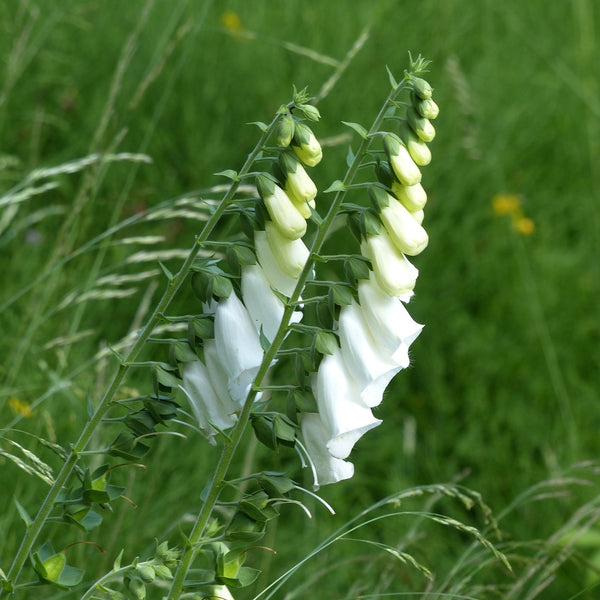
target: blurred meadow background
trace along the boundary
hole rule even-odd
[[[368,127],[389,90],[386,65],[399,79],[412,51],[433,61],[428,75],[440,108],[432,164],[426,169],[428,249],[414,261],[421,271],[410,313],[426,327],[411,349],[412,366],[395,379],[377,413],[384,424],[359,442],[352,455],[356,476],[319,492],[337,509],[335,518],[316,506],[312,522],[295,508],[287,508],[266,542],[278,555],[259,556],[263,573],[254,592],[240,591],[239,598],[251,597],[348,519],[387,495],[416,486],[455,481],[480,493],[497,518],[502,537],[488,536],[514,564],[511,574],[485,550],[464,558],[471,541],[467,533],[409,516],[373,524],[369,538],[400,545],[436,574],[432,584],[418,571],[364,545],[342,542],[305,567],[287,590],[288,598],[311,594],[334,599],[417,593],[480,598],[596,598],[600,565],[599,484],[595,463],[599,453],[600,291],[600,9],[592,0],[528,1],[271,0],[60,0],[4,0],[0,5],[0,355],[0,451],[15,454],[14,441],[36,452],[56,469],[58,462],[25,431],[66,446],[76,438],[86,418],[86,397],[98,398],[116,366],[109,347],[124,347],[164,288],[157,260],[176,270],[200,226],[197,200],[225,181],[212,174],[240,166],[259,135],[251,121],[268,121],[280,105],[291,99],[292,85],[323,96],[318,103],[323,118],[313,129],[324,145],[324,161],[310,173],[321,190],[343,175],[351,132],[340,121],[356,121]],[[89,578],[105,572],[122,547],[132,557],[152,549],[154,538],[175,534],[182,511],[194,511],[216,453],[202,438],[165,436],[157,438],[141,469],[123,469],[117,478],[137,507],[125,502],[86,538],[104,547],[104,555],[85,545],[73,548],[70,563],[87,562]],[[13,498],[34,515],[47,486],[0,453],[0,568],[7,569],[25,529]],[[244,462],[287,471],[310,487],[310,473],[300,470],[295,453],[266,453],[249,439]],[[407,511],[429,508],[485,529],[482,511],[468,511],[454,500],[431,496],[408,500]],[[201,311],[187,285],[172,311]],[[128,390],[148,391],[152,384],[141,370],[126,382]],[[460,588],[451,588],[467,572],[470,580]]]

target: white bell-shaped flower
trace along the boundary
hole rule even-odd
[[[351,478],[354,473],[354,465],[349,462],[331,455],[327,447],[329,436],[328,431],[318,413],[303,413],[301,423],[301,428],[307,452],[314,467],[314,485],[315,491],[320,486]]]
[[[228,381],[229,391],[234,402],[243,404],[260,366],[263,356],[263,352],[255,326],[247,310],[233,291],[227,299],[219,301],[215,313],[214,325],[216,346],[219,359],[228,375]]]
[[[364,405],[360,397],[360,388],[347,369],[340,349],[336,347],[333,354],[324,356],[313,379],[313,390],[322,420],[329,434],[329,440],[326,445],[333,457],[344,459],[349,455],[354,445],[363,434],[380,424],[381,420],[375,418],[371,410]]]
[[[419,183],[410,186],[394,181],[391,186],[391,190],[395,197],[412,213],[423,209],[427,202],[427,194],[423,186]]]
[[[391,380],[400,370],[409,365],[407,360],[400,363],[393,360],[386,347],[380,345],[370,332],[361,308],[354,300],[353,303],[342,307],[339,318],[339,334],[342,353],[345,364],[360,387],[360,400],[368,407],[375,407],[381,403],[385,389]]]
[[[428,243],[428,235],[424,228],[418,223],[410,212],[406,209],[404,205],[391,195],[387,194],[388,204],[380,209],[380,217],[389,236],[395,247],[401,252],[410,256],[414,256],[422,252],[426,247]]]
[[[309,256],[309,250],[301,239],[292,240],[283,236],[273,222],[267,221],[265,225],[266,236],[272,252],[279,265],[285,274],[293,278],[298,278]]]
[[[378,234],[368,236],[361,244],[361,253],[371,261],[377,282],[386,293],[392,296],[404,296],[411,293],[415,286],[418,273],[418,269],[412,265],[400,251],[395,247],[386,231],[383,227]]]
[[[267,238],[266,232],[261,230],[257,230],[254,235],[255,249],[258,260],[271,287],[288,297],[292,295],[297,283],[297,279],[285,273],[279,264],[272,250]]]
[[[263,333],[268,340],[272,342],[279,328],[284,311],[284,304],[274,293],[262,267],[256,264],[243,266],[241,277],[241,289],[243,302],[259,333],[262,329]],[[290,320],[293,324],[299,322],[302,317],[301,311],[294,311]]]
[[[220,360],[215,339],[206,339],[203,344],[204,354],[204,361],[208,370],[213,388],[225,410],[228,414],[233,414],[240,410],[243,404],[242,402],[233,400],[229,391],[229,376]]]
[[[200,360],[184,363],[182,370],[183,383],[180,387],[188,399],[199,426],[213,445],[217,429],[226,430],[235,424],[237,417],[233,412],[230,400],[223,402],[216,392],[207,368]]]
[[[414,321],[399,298],[387,294],[378,284],[372,272],[369,280],[360,280],[358,284],[358,292],[359,300],[366,323],[373,337],[377,342],[392,358],[396,362],[406,367],[409,363],[408,352],[409,346],[421,332],[423,325]]]

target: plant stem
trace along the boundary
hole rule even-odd
[[[179,600],[183,590],[185,578],[200,545],[214,507],[224,483],[230,465],[249,420],[256,395],[256,388],[260,388],[270,366],[285,339],[292,314],[315,263],[315,257],[319,252],[325,241],[341,206],[346,189],[337,192],[327,214],[320,225],[308,258],[293,292],[286,305],[278,331],[264,357],[236,424],[229,435],[230,442],[224,445],[210,483],[210,487],[187,542],[179,565],[174,577],[167,600]],[[372,136],[377,133],[388,109],[400,91],[406,87],[402,82],[392,90],[374,121],[366,138],[362,139],[352,163],[348,169],[342,183],[347,187],[353,180],[371,141]]]
[[[85,449],[104,416],[111,407],[116,393],[131,367],[130,363],[136,359],[157,324],[175,296],[190,271],[194,261],[204,243],[215,227],[232,200],[240,183],[239,179],[233,183],[198,236],[188,256],[177,273],[170,278],[166,289],[145,326],[141,331],[138,338],[121,363],[113,379],[92,416],[83,429],[44,500],[36,516],[28,528],[13,562],[7,574],[9,585],[15,586],[27,558],[54,506],[55,501],[76,465],[80,455]],[[248,172],[280,117],[278,113],[262,134],[255,147],[249,155],[239,173],[240,179]],[[9,591],[0,589],[0,598],[6,597]]]

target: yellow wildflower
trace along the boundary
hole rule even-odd
[[[518,196],[511,194],[497,194],[492,199],[492,206],[494,214],[498,216],[513,215],[520,213],[521,200]]]
[[[234,33],[242,31],[244,29],[241,23],[241,21],[237,13],[231,10],[227,10],[221,14],[221,23],[225,28]]]
[[[20,415],[24,417],[28,418],[32,416],[32,410],[30,404],[27,402],[15,397],[11,397],[8,402],[10,408],[15,415]]]
[[[526,236],[532,235],[535,229],[535,224],[532,219],[526,217],[522,215],[518,215],[513,218],[512,224],[514,229],[519,233]]]

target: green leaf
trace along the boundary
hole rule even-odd
[[[273,420],[274,426],[274,432],[278,441],[287,446],[292,446],[295,444],[296,436],[296,428],[293,422],[292,422],[286,417],[282,415],[276,415]]]
[[[258,479],[259,484],[268,495],[271,498],[278,498],[283,496],[290,491],[295,488],[294,482],[290,479],[282,475],[278,475],[271,473],[261,473]]]
[[[139,460],[144,454],[149,451],[149,447],[136,439],[135,436],[128,432],[121,432],[113,442],[109,448],[109,454],[115,456],[135,461]]]
[[[227,169],[213,174],[216,176],[222,176],[227,178],[235,182],[241,181],[240,180],[240,179],[237,172],[236,171],[231,169]]]
[[[298,411],[303,412],[318,412],[317,404],[314,395],[296,390],[293,394],[295,405]]]
[[[322,354],[333,354],[338,347],[335,335],[329,332],[320,331],[316,336],[316,343],[315,341],[316,349]]]
[[[236,244],[229,247],[227,251],[232,251],[236,256],[240,264],[240,265],[244,266],[256,264],[256,258],[252,250],[247,246]]]
[[[253,121],[255,122],[250,122],[247,124],[256,126],[264,133],[268,128],[268,127],[264,122],[258,121]]]
[[[329,193],[336,192],[345,191],[346,187],[342,181],[340,180],[335,180],[327,189],[322,192],[325,193]]]
[[[265,353],[266,352],[268,351],[271,345],[271,343],[264,333],[262,325],[259,334],[259,340],[261,347]]]
[[[179,362],[190,362],[194,361],[198,359],[197,355],[187,342],[181,341],[173,343],[172,347],[174,356]]]
[[[369,267],[367,263],[364,259],[357,257],[352,257],[345,260],[345,268],[352,273],[355,279],[359,280],[362,279],[369,279],[370,273]]]
[[[355,155],[353,151],[351,146],[348,146],[348,151],[346,155],[346,163],[349,168],[353,163],[355,158]]]
[[[192,290],[201,302],[205,302],[209,301],[212,295],[212,279],[205,271],[197,271],[192,274],[191,279]]]
[[[214,321],[209,318],[202,318],[194,317],[191,322],[194,333],[198,338],[203,339],[210,339],[214,338]]]
[[[271,418],[261,415],[252,415],[251,422],[254,432],[258,440],[270,449],[275,450],[277,449],[277,440],[274,431],[274,426]]]
[[[258,522],[238,511],[234,516],[226,531],[227,538],[246,542],[254,542],[259,540],[263,537],[266,526],[266,521]]]
[[[365,141],[368,137],[368,133],[366,129],[361,125],[357,123],[353,122],[350,122],[342,121],[343,124],[349,127],[359,134],[361,138],[365,139]]]
[[[12,496],[14,501],[19,515],[24,522],[27,528],[30,526],[33,521],[31,517],[28,513],[26,509],[21,505],[16,496]]]
[[[116,558],[113,563],[113,571],[116,571],[120,569],[122,559],[124,551],[124,549],[122,549]]]
[[[159,260],[159,265],[161,269],[165,275],[168,281],[171,281],[174,277],[170,270],[160,261]]]
[[[391,71],[387,65],[386,64],[386,69],[389,79],[390,84],[393,89],[395,89],[399,86],[395,79]]]
[[[218,578],[220,583],[229,587],[239,588],[249,586],[257,579],[261,572],[260,570],[253,568],[244,566],[239,569],[236,578]]]

